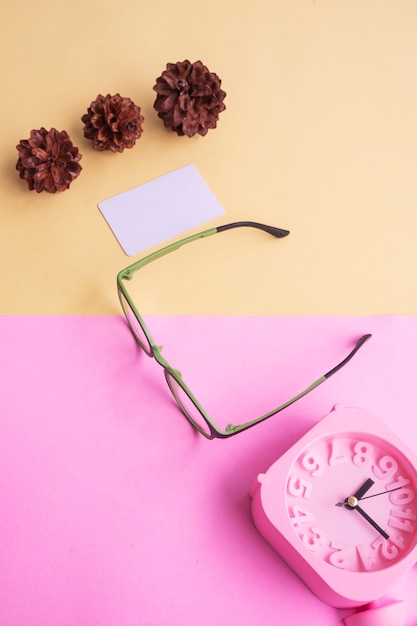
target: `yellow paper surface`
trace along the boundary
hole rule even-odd
[[[0,204],[1,313],[112,314],[119,312],[115,283],[116,273],[127,264],[124,255],[97,208],[97,202],[190,163],[196,166],[227,212],[212,225],[248,218],[290,229],[291,236],[275,243],[257,232],[233,232],[220,235],[206,247],[196,241],[184,262],[174,253],[168,263],[175,280],[167,277],[165,264],[154,264],[144,280],[143,305],[148,313],[291,314],[417,314],[417,297],[414,284],[417,250],[417,183],[415,159],[417,140],[417,5],[414,1],[264,0],[257,2],[218,1],[201,6],[186,0],[151,2],[96,0],[41,0],[37,2],[6,0],[2,6],[0,46],[2,62]],[[220,116],[218,127],[203,137],[180,137],[165,128],[153,108],[155,94],[152,88],[166,62],[200,60],[221,77],[227,109]],[[82,153],[83,172],[68,191],[54,195],[29,192],[15,170],[17,142],[42,126],[66,130]],[[134,148],[121,154],[95,152],[83,135],[81,117],[97,94],[117,93],[134,99],[144,114],[143,135]],[[202,286],[211,282],[209,303],[178,287],[191,280]],[[230,292],[237,266],[243,271],[238,295]],[[196,268],[200,265],[208,272],[204,280]]]

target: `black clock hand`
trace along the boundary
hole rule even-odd
[[[371,478],[368,478],[362,486],[350,497],[353,498],[357,501],[361,499],[368,490],[373,486],[374,482]],[[349,498],[346,498],[343,502],[339,502],[334,506],[341,506],[348,505],[349,507],[349,501],[348,503]]]
[[[368,478],[365,482],[353,495],[357,500],[360,500],[369,489],[373,486],[374,482],[371,478]]]
[[[372,494],[358,499],[364,500],[362,499],[367,499],[378,496],[383,495],[402,488],[403,487],[399,487],[392,489],[377,493],[378,494]]]
[[[358,513],[371,524],[385,539],[389,539],[389,535],[367,514],[360,506],[356,505],[356,506],[352,507],[359,512]]]

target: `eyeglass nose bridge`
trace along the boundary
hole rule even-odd
[[[176,374],[179,378],[182,378],[181,372],[172,368],[168,362],[162,354],[163,345],[152,345],[152,355],[159,364],[163,367],[164,371],[167,371],[168,373],[172,373]]]

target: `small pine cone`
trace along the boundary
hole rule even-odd
[[[156,79],[156,83],[153,88],[157,93],[154,107],[165,126],[169,127],[179,135],[184,135],[191,137],[197,133],[203,136],[207,134],[208,130],[216,127],[219,113],[226,108],[223,101],[227,93],[220,89],[221,79],[214,73],[209,72],[208,68],[200,61],[193,62],[186,61],[166,64],[166,70]]]
[[[68,189],[71,183],[80,173],[82,169],[79,163],[82,156],[76,147],[74,147],[67,132],[63,131],[59,132],[54,127],[48,131],[43,127],[38,130],[31,130],[29,139],[20,141],[16,147],[19,155],[16,168],[19,172],[20,178],[26,180],[30,190],[38,192],[46,191],[52,193]]]
[[[92,140],[94,149],[101,151],[108,150],[115,152],[122,152],[126,148],[132,148],[140,137],[142,133],[142,124],[144,120],[140,109],[130,98],[122,97],[118,94],[113,95],[107,94],[106,96],[98,95],[95,101],[91,102],[86,114],[81,118],[84,125],[84,136]]]

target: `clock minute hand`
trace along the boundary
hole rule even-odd
[[[374,527],[385,539],[389,539],[389,535],[367,514],[359,505],[352,507],[359,512],[358,513]]]
[[[351,510],[357,510],[359,514],[379,532],[385,539],[389,539],[389,535],[359,506],[359,501],[364,498],[365,493],[373,486],[374,482],[371,478],[368,478],[358,490],[351,496],[347,498],[342,502],[337,503],[336,506],[345,506]],[[381,494],[374,494],[377,495],[383,495]]]

